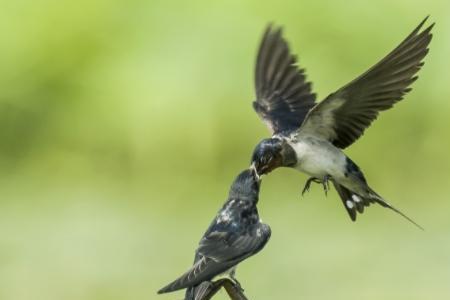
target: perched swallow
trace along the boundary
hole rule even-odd
[[[417,78],[416,74],[423,65],[422,61],[428,52],[428,46],[432,37],[431,30],[435,23],[421,31],[427,17],[390,53],[367,71],[317,104],[315,95],[311,90],[311,83],[307,81],[304,69],[298,68],[296,56],[290,53],[288,45],[282,34],[282,29],[269,26],[265,32],[259,50],[256,62],[255,79],[256,99],[253,103],[254,110],[268,126],[273,134],[272,138],[263,140],[255,148],[252,158],[252,164],[260,175],[265,174],[280,166],[294,168],[311,176],[303,189],[303,193],[308,190],[312,181],[323,184],[325,191],[328,191],[328,180],[331,180],[352,220],[356,219],[357,212],[362,213],[365,207],[374,202],[393,210],[420,227],[404,214],[389,204],[369,187],[361,169],[341,151],[357,140],[377,117],[379,112],[390,108],[411,90],[410,86]]]
[[[260,180],[254,169],[250,168],[240,173],[231,186],[227,200],[212,222],[202,238],[196,251],[194,264],[186,273],[157,292],[161,294],[187,288],[186,299],[198,299],[195,295],[201,295],[208,285],[203,282],[213,280],[217,275],[226,274],[239,286],[239,282],[234,278],[235,268],[240,262],[257,253],[265,246],[271,235],[271,231],[268,225],[261,223],[256,205],[259,197]]]

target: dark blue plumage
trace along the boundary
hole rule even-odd
[[[227,200],[212,222],[202,238],[196,251],[194,264],[189,271],[173,282],[157,292],[165,293],[187,288],[186,298],[193,297],[201,291],[203,283],[211,280],[218,275],[229,272],[231,277],[234,281],[234,268],[242,261],[258,252],[265,246],[271,235],[270,227],[260,221],[256,205],[258,201],[260,180],[253,167],[239,174],[232,185]]]

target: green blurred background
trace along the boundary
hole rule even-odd
[[[197,242],[226,197],[230,184],[238,172],[247,166],[254,145],[269,134],[252,109],[254,55],[264,27],[270,20],[285,26],[285,34],[321,99],[365,70],[391,50],[428,14],[437,23],[429,55],[412,92],[392,110],[385,113],[347,153],[362,167],[373,188],[426,228],[423,233],[394,213],[374,205],[352,224],[334,190],[326,198],[317,184],[303,199],[299,194],[307,177],[293,170],[278,170],[264,179],[259,205],[261,217],[272,226],[273,236],[263,252],[243,263],[237,273],[250,299],[447,299],[450,295],[450,158],[450,85],[448,80],[450,44],[450,1],[394,1],[205,1],[0,1],[0,299],[31,300],[182,299],[182,293],[157,296],[155,291],[189,268]],[[215,299],[227,299],[224,292]]]

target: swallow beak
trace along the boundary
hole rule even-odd
[[[258,181],[260,181],[263,174],[261,175],[259,174],[258,169],[256,166],[256,162],[254,160],[249,168],[253,170]]]
[[[278,167],[281,166],[281,156],[277,155],[278,156],[271,156],[263,160],[262,166],[259,167],[259,173],[266,174],[270,173],[272,171]]]

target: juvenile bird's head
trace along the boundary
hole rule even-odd
[[[253,202],[257,202],[258,201],[260,185],[260,179],[256,172],[252,167],[241,172],[235,179],[230,189],[229,195],[229,199],[247,199]]]
[[[274,169],[278,167],[283,166],[283,163],[285,160],[283,156],[284,152],[284,145],[282,140],[274,138],[262,140],[256,147],[253,153],[252,160],[252,164],[259,176],[266,174],[270,172]]]

